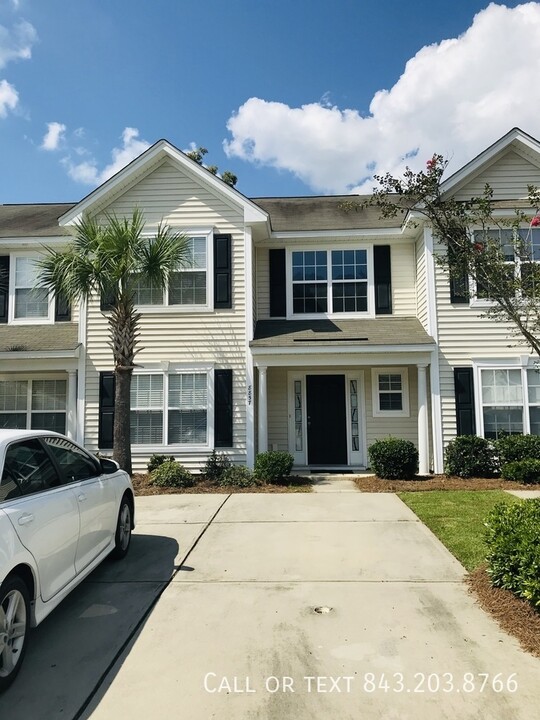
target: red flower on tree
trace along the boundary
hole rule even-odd
[[[530,226],[532,227],[536,227],[540,225],[540,216],[536,215],[531,219]]]

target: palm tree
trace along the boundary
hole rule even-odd
[[[160,224],[155,235],[149,237],[143,233],[145,225],[142,212],[136,209],[130,218],[119,218],[114,215],[107,215],[103,226],[93,217],[84,216],[75,226],[74,237],[68,248],[62,251],[46,248],[48,252],[39,262],[38,285],[51,291],[57,296],[62,296],[72,304],[96,295],[110,299],[109,330],[109,344],[113,353],[115,380],[115,407],[113,441],[113,457],[125,471],[131,474],[130,401],[131,382],[136,354],[142,349],[139,345],[140,315],[135,306],[135,295],[139,283],[162,289],[166,287],[171,273],[187,263],[189,256],[188,241],[184,235]]]

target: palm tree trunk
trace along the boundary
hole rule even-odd
[[[132,475],[131,441],[130,428],[130,396],[132,369],[122,368],[117,366],[115,370],[115,406],[113,440],[113,458],[128,474]]]
[[[113,458],[128,474],[132,475],[131,437],[130,428],[130,415],[131,403],[130,396],[132,375],[134,366],[134,358],[137,351],[138,324],[141,316],[136,312],[131,298],[121,298],[109,316],[110,345],[112,349],[115,367],[116,388],[115,393],[115,408],[113,438]]]

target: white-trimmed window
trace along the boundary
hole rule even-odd
[[[131,390],[131,440],[134,445],[188,445],[205,446],[209,443],[208,432],[208,390],[209,376],[207,372],[194,371],[190,372],[141,374],[133,374]]]
[[[529,434],[540,435],[540,374],[537,369],[516,367],[511,368],[499,367],[493,368],[480,368],[480,411],[484,437],[492,439],[511,434]]]
[[[27,380],[0,380],[0,427],[6,429],[39,429],[48,430],[65,434],[66,428],[67,386],[66,380],[58,379],[29,379]]]
[[[367,248],[337,248],[335,249],[317,249],[295,250],[290,252],[291,294],[290,306],[292,315],[297,316],[336,314],[367,314],[370,309],[370,280],[369,276],[370,254]]]
[[[168,286],[164,290],[149,283],[139,281],[135,293],[135,303],[140,306],[167,306],[195,308],[204,308],[209,306],[211,300],[210,296],[211,292],[210,243],[212,236],[211,232],[189,235],[187,247],[188,251],[186,261],[181,269],[171,274]]]
[[[408,372],[407,368],[376,368],[372,370],[372,391],[373,413],[373,417],[409,417],[409,401]]]
[[[40,257],[36,255],[11,255],[10,284],[10,322],[27,322],[36,323],[53,321],[54,304],[51,299],[52,295],[45,290],[36,288],[38,273],[36,262]]]

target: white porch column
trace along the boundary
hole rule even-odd
[[[77,394],[77,372],[73,370],[68,372],[67,404],[66,433],[69,438],[74,439],[76,438],[77,423],[76,422]]]
[[[427,363],[423,364],[417,364],[418,378],[418,440],[419,462],[419,475],[426,475],[429,471],[429,457],[428,434],[427,409]]]
[[[258,452],[266,452],[268,449],[268,421],[267,416],[268,412],[267,405],[267,367],[259,365],[258,370],[258,432]]]

